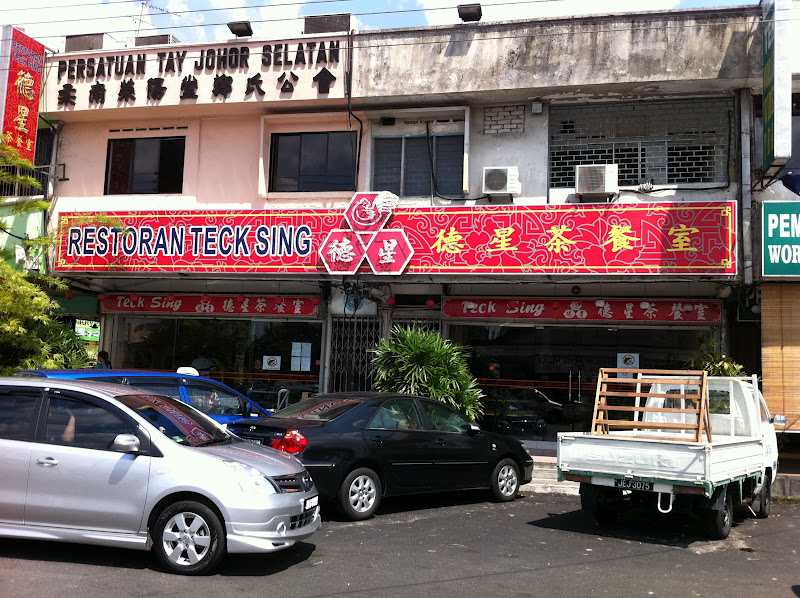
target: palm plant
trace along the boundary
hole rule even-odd
[[[467,366],[467,349],[453,344],[438,333],[418,328],[395,326],[391,337],[384,339],[371,352],[375,355],[372,360],[375,376],[373,389],[380,392],[394,392],[424,396],[438,400],[458,409],[474,420],[483,414],[482,393]]]

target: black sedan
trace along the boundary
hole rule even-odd
[[[366,519],[376,511],[382,496],[467,489],[489,489],[495,501],[510,501],[516,497],[521,484],[528,483],[532,479],[533,460],[527,446],[516,439],[482,430],[462,414],[439,401],[414,396],[366,393],[341,393],[316,396],[299,402],[266,418],[236,422],[229,425],[230,430],[245,440],[274,447],[296,455],[310,472],[322,498],[336,503],[344,516],[352,521]]]

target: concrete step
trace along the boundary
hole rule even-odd
[[[579,483],[568,481],[558,482],[554,479],[542,478],[538,478],[534,477],[530,483],[523,486],[519,489],[523,493],[544,493],[568,495],[579,495]]]

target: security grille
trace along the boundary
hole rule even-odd
[[[441,318],[428,316],[416,316],[412,314],[405,314],[394,312],[391,323],[393,329],[395,326],[414,327],[429,331],[441,332]]]
[[[330,374],[330,392],[359,391],[370,390],[372,386],[373,376],[371,364],[372,355],[369,350],[375,348],[380,339],[380,323],[378,317],[356,317],[334,316],[332,324]]]
[[[731,152],[733,99],[721,98],[657,102],[626,102],[577,106],[550,107],[550,153],[549,184],[551,188],[575,187],[575,167],[584,164],[617,164],[619,168],[619,185],[631,186],[652,180],[655,184],[726,183]]]

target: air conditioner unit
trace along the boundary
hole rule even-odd
[[[576,187],[575,192],[578,197],[597,198],[609,197],[619,193],[618,176],[618,165],[614,164],[603,164],[599,165],[584,165],[576,166],[575,181],[576,179]]]
[[[508,194],[517,195],[521,193],[521,184],[519,180],[519,169],[515,166],[496,166],[494,167],[484,167],[483,172],[483,192],[485,195],[498,194]]]

